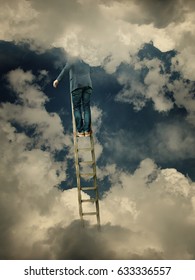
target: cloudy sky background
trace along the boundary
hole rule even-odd
[[[137,1],[89,0],[66,0],[46,1],[32,0],[26,1],[0,0],[0,61],[1,81],[0,85],[1,99],[0,111],[1,141],[0,184],[1,188],[0,205],[1,212],[0,221],[0,259],[195,259],[195,254],[195,147],[195,63],[195,3],[191,0],[162,1],[158,0]],[[94,87],[92,102],[93,127],[96,145],[97,172],[101,198],[100,205],[102,230],[100,234],[90,220],[86,228],[82,229],[79,221],[74,162],[71,115],[68,75],[57,89],[52,88],[52,83],[66,61],[66,54],[78,54],[91,65],[92,78]]]

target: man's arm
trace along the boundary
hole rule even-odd
[[[62,70],[56,80],[54,80],[53,85],[54,88],[58,88],[57,87],[59,83],[62,79],[64,75],[66,72],[67,71],[70,69],[70,65],[71,64],[67,63]]]

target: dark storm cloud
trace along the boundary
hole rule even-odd
[[[115,252],[109,246],[104,238],[100,232],[98,232],[96,227],[89,227],[89,224],[85,224],[86,228],[82,228],[80,221],[75,221],[70,224],[66,229],[58,227],[59,228],[53,228],[49,229],[47,242],[50,244],[53,256],[56,259],[75,259],[73,260],[80,259],[109,259],[116,258]]]
[[[143,16],[144,22],[149,24],[149,23],[153,24],[158,28],[164,28],[168,25],[172,23],[176,23],[177,24],[185,21],[187,14],[193,12],[195,9],[195,5],[193,0],[181,0],[183,1],[177,0],[137,0],[135,1],[131,1],[133,2],[141,8],[140,12]]]
[[[51,244],[51,247],[54,260],[55,259],[88,260],[98,260],[106,259],[104,260],[125,259],[149,259],[162,258],[163,253],[149,248],[148,247],[142,255],[138,253],[131,251],[131,245],[124,253],[120,248],[125,240],[128,241],[134,238],[136,234],[140,235],[139,234],[126,229],[119,226],[113,226],[108,224],[101,227],[100,233],[95,226],[90,228],[87,223],[85,228],[81,227],[80,221],[73,221],[67,229],[59,228],[54,228],[49,230],[47,243]],[[117,252],[116,247],[120,247]]]
[[[145,19],[147,24],[151,23],[153,24],[158,28],[163,28],[167,26],[167,25],[171,23],[175,23],[184,21],[185,17],[185,4],[178,0],[164,0],[166,1],[160,0],[145,0],[147,1],[142,0],[134,1],[134,3],[135,3],[141,7],[141,13],[144,13]]]
[[[120,0],[112,1],[114,0],[106,1],[100,1],[100,2],[111,7],[116,3],[122,4],[127,7],[131,7],[132,3],[140,11],[134,17],[131,13],[131,9],[125,13],[124,14],[124,19],[130,22],[138,24],[152,24],[158,28],[164,28],[168,25],[172,23],[179,23],[184,21],[187,14],[195,9],[195,5],[193,0],[182,1],[178,0],[133,0],[129,1],[125,0],[118,1]]]

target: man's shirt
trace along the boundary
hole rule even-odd
[[[70,92],[71,92],[79,88],[90,87],[92,88],[92,82],[90,76],[90,66],[83,61],[83,60],[77,58],[75,59],[70,59],[62,70],[57,79],[59,81],[61,80],[66,72],[69,71],[70,87]]]

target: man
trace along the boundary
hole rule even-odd
[[[66,72],[69,71],[70,87],[70,91],[72,95],[73,106],[74,110],[74,115],[76,124],[77,134],[78,137],[89,136],[91,135],[91,120],[90,99],[92,91],[92,84],[90,74],[90,69],[89,65],[82,60],[78,58],[70,58],[65,66],[57,78],[53,83],[53,86],[56,88]],[[84,119],[83,121],[82,114],[82,109],[83,107]]]

